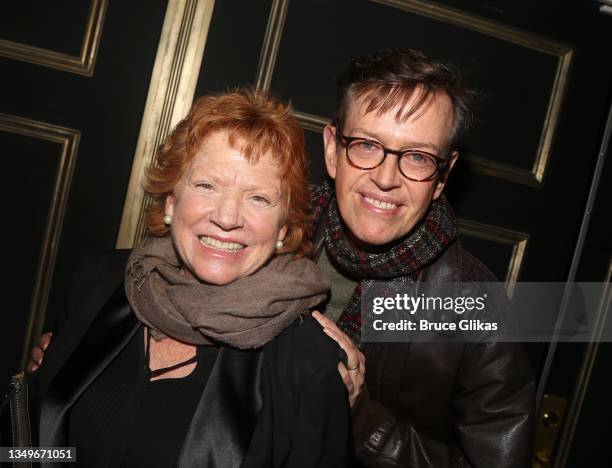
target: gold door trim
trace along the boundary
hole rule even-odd
[[[85,32],[82,42],[80,55],[76,56],[2,39],[0,39],[0,56],[44,66],[89,77],[93,76],[97,54],[101,38],[104,19],[108,4],[108,0],[92,0],[90,6]]]
[[[459,26],[508,42],[544,53],[558,58],[557,67],[540,139],[532,167],[527,169],[494,161],[487,158],[470,155],[463,156],[469,169],[475,172],[534,187],[541,187],[545,174],[551,151],[552,143],[569,77],[569,72],[574,50],[566,44],[455,9],[424,0],[370,0],[370,1],[431,18],[445,23]],[[256,77],[256,86],[269,90],[286,17],[289,0],[274,0],[269,17],[264,44],[260,56],[260,61]],[[302,121],[305,129],[317,131],[317,125],[330,121],[324,117],[302,112],[296,110],[295,115],[304,117]]]
[[[457,219],[460,234],[480,239],[513,246],[510,260],[508,266],[505,279],[507,293],[511,298],[525,257],[525,252],[529,238],[529,234],[500,227],[469,220],[465,219]]]
[[[540,35],[521,30],[486,18],[464,12],[464,11],[425,0],[369,0],[375,3],[383,4],[443,22],[465,28],[509,42],[555,56],[560,56],[572,50],[567,45]]]
[[[169,0],[167,8],[148,93],[122,215],[120,227],[116,244],[116,248],[131,248],[141,239],[145,231],[144,218],[149,203],[142,186],[145,167],[153,160],[156,150],[173,127],[186,115],[192,104],[198,77],[202,63],[204,49],[214,8],[215,0]]]
[[[279,46],[281,40],[289,4],[289,0],[273,0],[265,34],[255,81],[255,87],[269,91]]]
[[[0,130],[24,136],[59,144],[61,149],[60,158],[51,196],[46,224],[38,261],[28,316],[25,336],[20,365],[20,371],[25,368],[33,340],[39,336],[43,326],[46,313],[47,305],[62,228],[66,205],[77,155],[80,136],[80,132],[77,130],[6,114],[0,113]]]
[[[400,9],[446,23],[458,26],[514,44],[556,57],[558,62],[537,151],[531,169],[527,169],[494,161],[487,158],[470,155],[463,156],[469,163],[469,167],[475,172],[530,186],[541,187],[550,156],[552,143],[559,118],[563,100],[569,77],[569,72],[574,50],[564,43],[512,27],[449,7],[425,0],[369,0],[371,1]]]
[[[325,126],[330,124],[330,120],[316,115],[298,111],[296,110],[294,114],[296,118],[303,128],[306,130],[322,133]]]

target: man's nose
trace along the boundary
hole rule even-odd
[[[243,225],[242,212],[242,207],[241,198],[235,195],[223,194],[218,200],[215,212],[211,219],[211,221],[222,229],[228,231],[239,228]]]
[[[383,162],[383,163],[372,171],[371,178],[381,190],[389,190],[401,186],[401,175],[398,166],[398,156],[394,154],[388,154]]]

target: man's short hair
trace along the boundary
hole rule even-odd
[[[370,55],[357,58],[351,61],[337,84],[337,107],[334,121],[337,127],[342,129],[345,122],[349,99],[364,97],[369,100],[366,112],[376,111],[382,114],[400,104],[396,119],[403,122],[418,112],[425,112],[436,92],[444,92],[450,97],[453,108],[453,126],[450,142],[451,148],[455,147],[459,139],[470,126],[472,119],[471,107],[474,93],[465,87],[462,75],[458,69],[450,64],[428,58],[419,51],[405,48],[384,50]],[[414,92],[418,93],[411,105],[407,106]]]

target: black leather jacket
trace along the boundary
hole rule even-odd
[[[297,321],[260,349],[243,350],[222,345],[190,423],[177,461],[178,467],[288,467],[311,468],[317,467],[340,468],[349,465],[351,459],[350,440],[350,417],[345,387],[336,368],[341,352],[336,343],[323,333],[317,322],[309,315]],[[47,351],[43,364],[36,373],[38,392],[33,413],[35,425],[33,435],[35,445],[61,447],[70,445],[67,428],[72,405],[96,378],[122,350],[141,326],[124,297],[116,293],[122,291],[129,251],[117,251],[109,255],[92,258],[82,266],[68,298],[69,316]]]
[[[362,465],[373,468],[392,467],[462,467],[503,468],[531,466],[531,447],[535,405],[535,384],[525,350],[521,344],[488,342],[478,343],[366,343],[364,350],[366,357],[366,386],[352,409],[356,457]],[[434,262],[422,270],[418,281],[437,282],[473,282],[475,287],[481,282],[492,282],[497,280],[484,265],[464,250],[457,240]],[[315,239],[315,251],[320,254],[323,238],[318,234]]]

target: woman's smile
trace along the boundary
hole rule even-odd
[[[204,236],[199,236],[200,243],[205,246],[213,249],[218,250],[230,252],[238,252],[246,247],[245,245],[240,243],[222,240],[217,239],[211,236]]]

